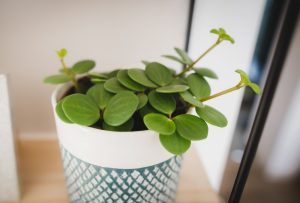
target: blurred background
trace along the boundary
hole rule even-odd
[[[181,67],[159,56],[173,52],[173,47],[187,48],[188,52],[192,58],[196,58],[215,41],[215,37],[208,32],[213,28],[223,27],[237,42],[233,45],[225,42],[200,62],[200,66],[212,68],[218,74],[220,79],[211,83],[213,93],[233,86],[239,81],[239,77],[233,70],[242,69],[249,73],[252,80],[263,86],[267,72],[268,62],[276,29],[279,22],[278,14],[282,8],[280,1],[272,0],[197,0],[193,1],[171,0],[158,1],[133,0],[45,1],[30,0],[22,1],[1,0],[0,5],[0,73],[8,74],[15,134],[19,140],[40,140],[57,139],[50,102],[51,93],[55,87],[44,85],[41,80],[46,76],[54,73],[61,67],[54,51],[65,47],[69,53],[66,62],[71,65],[81,59],[95,59],[98,72],[117,68],[142,67],[141,60],[152,60],[164,62],[179,71]],[[281,77],[254,163],[241,202],[300,202],[299,190],[300,182],[300,127],[298,117],[300,113],[300,21],[298,21]],[[249,134],[257,107],[259,98],[246,89],[232,93],[208,103],[225,113],[230,125],[223,129],[211,126],[208,139],[194,144],[199,160],[208,179],[209,185],[222,200],[227,201],[230,194]]]

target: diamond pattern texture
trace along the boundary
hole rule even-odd
[[[102,167],[87,163],[79,159],[62,147],[61,148],[64,168],[68,190],[70,203],[84,203],[88,202],[97,203],[133,203],[140,202],[163,203],[169,203],[175,200],[180,169],[182,160],[182,156],[176,156],[159,164],[147,167],[135,169],[118,169]]]

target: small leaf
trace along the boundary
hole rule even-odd
[[[200,117],[201,118],[206,121],[206,122],[219,127],[223,127],[227,126],[227,122],[228,124],[226,117],[220,112],[214,108],[210,106],[206,105],[204,107],[200,108],[196,108],[196,111],[197,113]]]
[[[111,98],[105,109],[104,114],[104,121],[108,124],[112,126],[117,126],[121,125],[126,122],[129,118],[131,118],[134,113],[137,109],[139,103],[139,99],[138,98],[135,94],[129,91],[121,91]]]
[[[150,104],[147,104],[139,110],[139,114],[140,114],[142,118],[146,115],[150,113],[159,113],[157,110],[153,108]]]
[[[112,98],[113,94],[105,90],[104,85],[102,84],[97,84],[93,86],[87,91],[87,95],[91,97],[98,105],[101,110],[103,110],[107,105],[107,104],[111,98]]]
[[[91,82],[94,84],[104,84],[107,80],[107,79],[93,78],[91,78]]]
[[[108,76],[106,74],[100,73],[92,72],[88,74],[91,78],[108,79]]]
[[[180,78],[176,78],[169,84],[172,85],[187,85],[187,83],[185,79],[185,78],[178,77]]]
[[[211,33],[219,35],[219,31],[217,29],[213,29],[209,32]]]
[[[120,70],[121,69],[117,69],[112,71],[108,73],[105,74],[108,76],[108,78],[112,78],[117,76],[117,74]]]
[[[136,69],[136,68],[134,69],[129,69],[128,72],[129,77],[136,82],[147,87],[154,88],[155,88],[158,86],[150,80],[148,78],[145,73],[145,71],[141,69]]]
[[[181,92],[180,95],[183,100],[192,105],[198,107],[203,107],[203,106],[202,102],[201,102],[194,97],[189,91],[184,91],[186,92]]]
[[[44,83],[55,84],[60,84],[65,83],[69,81],[71,81],[71,79],[67,76],[63,74],[57,74],[59,75],[55,75],[49,76],[44,79]]]
[[[170,55],[162,55],[162,57],[167,58],[180,63],[184,65],[187,64],[186,62],[176,56]]]
[[[176,102],[174,98],[171,94],[166,94],[158,93],[153,90],[148,95],[149,101],[152,106],[153,107],[157,110],[168,115],[171,115],[175,109],[176,107]]]
[[[251,82],[251,83],[247,85],[257,94],[260,95],[261,94],[261,90],[259,86],[256,84]]]
[[[95,67],[95,62],[91,60],[82,60],[84,61],[80,61],[73,65],[72,70],[74,73],[81,74],[85,73],[89,71]]]
[[[202,119],[196,116],[187,114],[182,114],[177,116],[172,120],[174,120],[176,127],[176,129],[179,135],[189,140],[199,140],[204,139],[207,137],[208,131],[208,127],[205,121]]]
[[[133,129],[134,125],[134,119],[130,118],[130,119],[121,125],[119,126],[111,126],[104,122],[103,123],[103,129],[105,130],[114,131],[118,131],[122,132],[131,131]]]
[[[100,111],[96,103],[88,96],[83,94],[80,94],[76,93],[78,94],[73,94],[65,98],[62,104],[62,108],[65,114],[68,118],[70,120],[75,123],[86,126],[89,126],[95,123],[99,120],[100,116]]]
[[[137,95],[139,99],[139,103],[137,109],[141,109],[142,108],[147,104],[148,100],[148,99],[147,95],[143,94],[139,94]]]
[[[111,78],[104,83],[104,88],[108,91],[113,93],[117,93],[123,91],[128,91],[128,89],[122,85],[120,83],[117,79],[118,78],[112,77],[114,78]]]
[[[189,89],[189,86],[183,85],[170,85],[162,87],[156,89],[156,92],[163,93],[174,93],[183,92]]]
[[[204,77],[208,77],[214,79],[218,79],[218,77],[215,72],[210,69],[206,68],[194,68],[195,72],[199,75]]]
[[[189,149],[191,145],[191,141],[186,139],[182,137],[177,133],[175,132],[174,134],[170,135],[166,135],[160,134],[159,136],[160,142],[166,150],[175,155],[180,155],[184,153]]]
[[[57,104],[55,109],[58,116],[61,120],[67,123],[73,123],[65,114],[62,108],[62,106],[63,100],[60,100]]]
[[[206,97],[210,95],[211,91],[210,87],[208,83],[203,77],[198,75],[199,74],[194,73],[192,74],[191,74],[187,77],[187,81],[190,88],[190,91],[195,95],[197,99],[199,99],[203,97]]]
[[[192,65],[193,61],[188,55],[185,51],[179,48],[175,48],[175,50],[180,56],[185,63],[186,64],[190,65],[191,63]]]
[[[174,122],[170,119],[168,118],[164,115],[156,113],[150,113],[145,116],[143,120],[147,128],[161,134],[168,135],[170,135],[174,133],[176,129]]]
[[[134,91],[141,92],[145,90],[145,87],[131,79],[128,75],[127,72],[127,70],[120,70],[117,75],[117,78],[118,80],[121,84],[129,89],[133,90]]]
[[[58,57],[62,59],[63,58],[67,55],[67,50],[64,48],[60,49],[62,50],[56,51]]]
[[[169,69],[165,66],[161,64],[156,62],[152,62],[146,66],[146,68],[145,72],[148,78],[152,81],[158,85],[163,86],[164,86],[172,82],[173,79],[172,74]]]

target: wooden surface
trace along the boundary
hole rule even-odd
[[[19,141],[18,145],[19,149],[20,165],[20,172],[22,184],[21,186],[22,192],[22,198],[19,203],[68,203],[67,192],[65,186],[63,172],[58,143],[56,140],[47,140],[45,141]],[[220,201],[216,193],[211,188],[195,152],[193,149],[185,155],[183,166],[176,202],[181,203],[216,203]]]

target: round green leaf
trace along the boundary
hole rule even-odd
[[[63,100],[60,100],[57,104],[55,109],[58,116],[61,120],[67,123],[73,123],[65,114],[62,108],[62,106]]]
[[[172,74],[169,69],[165,66],[161,64],[156,62],[152,62],[146,66],[146,68],[145,72],[148,78],[155,83],[160,86],[164,86],[172,82],[173,78]]]
[[[75,123],[82,125],[89,126],[95,123],[99,120],[100,116],[100,111],[96,103],[89,96],[82,94],[78,94],[78,93],[66,97],[63,101],[62,106],[62,108],[65,114],[68,118],[70,120]]]
[[[189,86],[183,85],[167,85],[169,86],[160,87],[156,89],[156,92],[163,93],[174,93],[183,92],[189,89]]]
[[[85,73],[89,71],[95,67],[95,62],[91,60],[83,60],[81,61],[80,61],[73,65],[72,70],[75,73],[80,74]]]
[[[103,129],[105,130],[114,131],[118,131],[122,132],[131,131],[134,126],[134,121],[131,117],[130,119],[121,125],[119,126],[113,126],[106,124],[108,123],[103,122]]]
[[[180,136],[184,137],[185,139],[192,140],[199,140],[204,139],[207,137],[208,131],[208,127],[205,121],[202,119],[196,116],[187,114],[182,114],[177,116],[172,120],[174,120],[176,127],[176,129]]]
[[[105,89],[103,84],[97,84],[93,86],[87,91],[87,95],[91,97],[96,103],[97,105],[98,103],[99,108],[103,110],[107,105],[107,104],[112,97],[114,95],[106,90]]]
[[[148,102],[148,98],[147,95],[143,94],[138,94],[139,101],[138,108],[139,109],[143,108],[147,103]]]
[[[147,87],[154,88],[155,88],[158,86],[150,80],[148,78],[145,73],[145,71],[141,69],[136,69],[136,68],[134,69],[129,69],[128,72],[129,77],[136,82],[143,85]]]
[[[216,73],[210,69],[206,68],[194,68],[195,71],[198,75],[211,78],[214,79],[218,79],[218,77]]]
[[[198,99],[209,96],[211,92],[211,91],[210,87],[208,83],[203,77],[198,75],[199,74],[194,73],[192,74],[191,74],[187,77],[187,81],[190,88],[190,90],[193,94]]]
[[[131,79],[128,75],[127,72],[127,70],[120,70],[117,75],[117,78],[118,80],[121,84],[129,89],[133,90],[134,91],[141,92],[145,90],[145,87]]]
[[[170,135],[174,133],[176,129],[174,122],[170,119],[168,118],[164,115],[156,113],[151,113],[144,116],[144,120],[143,118],[145,124],[148,129],[152,130],[161,134],[168,135]]]
[[[202,102],[196,99],[189,91],[184,91],[186,92],[181,92],[179,93],[182,99],[188,103],[194,106],[199,107],[203,107],[203,106]]]
[[[166,150],[175,155],[180,155],[184,153],[189,149],[191,145],[191,141],[184,138],[179,135],[175,132],[174,134],[170,135],[166,135],[160,134],[159,137],[161,143]]]
[[[104,88],[108,91],[113,93],[117,93],[121,91],[128,91],[128,89],[122,85],[120,83],[117,79],[118,78],[115,77],[111,78],[104,83]]]
[[[108,124],[112,126],[118,126],[126,122],[134,113],[137,109],[139,102],[139,100],[137,96],[133,93],[129,91],[121,91],[111,98],[105,109],[104,114],[104,121]]]
[[[220,112],[214,108],[210,106],[206,105],[201,108],[196,108],[196,111],[199,116],[208,123],[219,127],[223,127],[227,126],[227,122],[228,124],[226,117]]]
[[[153,90],[148,94],[148,98],[151,105],[157,110],[168,115],[171,115],[175,109],[176,107],[176,102],[174,98],[171,94],[166,94],[158,93]]]
[[[71,78],[63,74],[57,74],[59,75],[55,75],[49,76],[44,79],[44,83],[54,84],[58,84],[65,83],[72,80],[71,79]]]

